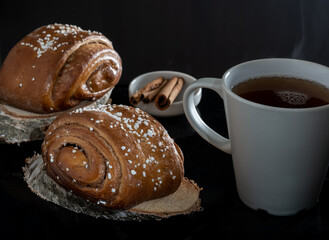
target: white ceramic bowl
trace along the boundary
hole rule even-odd
[[[135,106],[145,111],[154,116],[165,117],[175,116],[179,115],[184,114],[183,103],[183,97],[185,89],[188,85],[196,80],[195,78],[187,74],[179,72],[173,71],[155,71],[147,73],[141,75],[132,80],[129,86],[129,97],[142,88],[148,83],[154,80],[159,77],[163,77],[169,79],[175,76],[183,78],[185,82],[183,88],[179,94],[176,98],[173,104],[166,110],[162,111],[156,108],[154,102],[149,103],[145,104],[141,102]],[[194,101],[196,106],[198,105],[201,99],[202,92],[201,89],[195,90],[194,97]]]

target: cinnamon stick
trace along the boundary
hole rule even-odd
[[[130,97],[130,103],[135,106],[146,97],[152,92],[157,89],[161,90],[160,89],[160,88],[165,80],[163,77],[159,77],[146,85],[141,89],[139,90]],[[148,101],[147,99],[146,101]]]
[[[157,95],[155,99],[155,104],[158,109],[162,111],[165,110],[170,107],[170,106],[174,101],[177,96],[181,90],[183,86],[184,82],[183,78],[179,77],[173,77],[173,78],[168,81],[168,82],[161,90]]]
[[[145,104],[149,103],[153,101],[157,95],[166,84],[169,81],[165,79],[164,79],[162,83],[155,89],[151,91],[143,93],[142,95],[142,99]]]

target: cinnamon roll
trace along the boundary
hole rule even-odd
[[[177,191],[184,179],[183,153],[161,124],[151,116],[139,109],[121,105],[104,105],[98,108],[78,109],[72,112],[62,114],[49,126],[42,147],[42,154],[47,174],[56,182],[67,190],[90,201],[112,209],[129,209],[144,202],[170,195]]]
[[[38,28],[26,36],[13,47],[4,61],[0,71],[0,98],[1,102],[33,113],[49,113],[61,111],[74,107],[85,101],[93,101],[101,97],[112,89],[118,82],[121,76],[122,66],[120,57],[113,47],[112,42],[100,33],[82,30],[80,27],[69,25],[53,24]]]

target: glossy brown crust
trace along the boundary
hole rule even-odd
[[[0,101],[18,108],[38,113],[47,113],[65,110],[77,105],[83,101],[98,99],[115,86],[121,77],[122,67],[120,56],[113,48],[112,44],[106,37],[99,33],[83,30],[77,26],[56,24],[41,27],[35,30],[26,36],[12,48],[5,60],[0,71]]]
[[[42,153],[48,175],[65,188],[96,203],[115,209],[128,209],[140,203],[165,196],[175,192],[179,187],[184,176],[183,155],[179,148],[170,137],[162,125],[151,116],[139,109],[121,105],[107,105],[95,109],[85,110],[79,109],[71,113],[63,114],[52,123],[48,129],[42,147]]]

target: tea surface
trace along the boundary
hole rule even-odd
[[[324,86],[318,83],[311,81],[302,79],[286,77],[261,77],[257,78],[254,78],[238,84],[232,88],[233,92],[241,97],[254,102],[270,106],[285,108],[309,108],[321,106],[329,104],[329,90]]]

